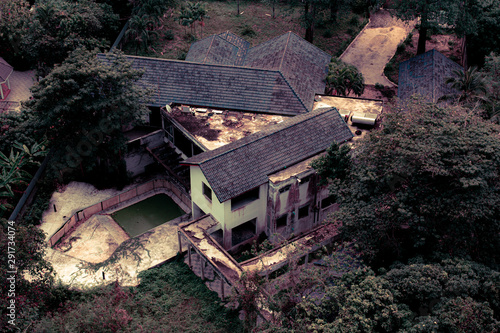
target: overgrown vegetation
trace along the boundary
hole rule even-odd
[[[38,322],[34,324],[34,331],[41,332],[172,332],[242,332],[242,327],[237,312],[227,309],[219,299],[216,293],[209,290],[197,276],[183,263],[175,261],[150,270],[145,271],[140,274],[141,283],[137,287],[131,288],[120,287],[117,282],[109,286],[95,289],[82,293],[78,299],[68,301],[64,304],[65,312],[52,312]]]
[[[301,20],[303,3],[287,3],[272,2],[266,3],[249,1],[240,3],[240,16],[235,15],[237,3],[233,2],[201,1],[193,4],[205,9],[200,19],[196,19],[197,15],[191,15],[192,10],[187,3],[183,9],[167,10],[161,21],[161,29],[156,30],[159,34],[159,39],[151,43],[150,47],[146,50],[137,52],[141,55],[173,59],[183,59],[194,41],[199,40],[210,35],[230,31],[243,37],[253,45],[262,43],[287,32],[292,31],[304,38],[305,30]],[[352,40],[368,21],[360,14],[354,13],[345,6],[343,10],[338,12],[336,24],[330,24],[329,13],[326,9],[318,13],[316,18],[314,44],[329,54],[341,54]],[[124,47],[126,53],[135,54],[135,49],[131,44]],[[274,5],[275,18],[271,17]],[[188,35],[196,38],[184,38]],[[210,17],[204,20],[203,17]]]

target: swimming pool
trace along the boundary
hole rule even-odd
[[[130,237],[134,237],[143,233],[162,224],[185,214],[185,213],[167,194],[158,194],[144,200],[115,212],[111,214],[114,220],[127,232]]]

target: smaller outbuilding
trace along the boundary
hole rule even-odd
[[[463,71],[463,67],[448,58],[434,49],[419,55],[401,63],[399,67],[398,92],[398,97],[403,100],[408,98],[415,94],[423,96],[427,101],[437,103],[441,97],[459,93],[446,84],[446,80],[451,77],[455,77],[454,71]]]

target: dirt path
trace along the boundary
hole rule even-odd
[[[407,24],[394,18],[386,11],[382,9],[371,16],[370,22],[356,38],[341,56],[340,59],[357,67],[363,75],[365,80],[365,84],[372,85],[379,83],[385,86],[395,86],[383,74],[384,67],[395,54],[398,44],[404,40],[408,33],[413,30],[415,23]]]

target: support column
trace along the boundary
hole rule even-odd
[[[201,273],[201,278],[203,282],[205,279],[204,270],[206,262],[205,261],[203,257],[201,256],[200,255]]]
[[[188,265],[191,269],[192,268],[191,255],[191,244],[189,244],[188,247]]]
[[[179,248],[179,253],[182,254],[182,239],[181,234],[182,233],[178,232],[178,236]]]
[[[223,280],[222,275],[220,275],[221,283],[220,285],[221,289],[221,300],[224,300],[225,299],[224,290],[224,278]]]

